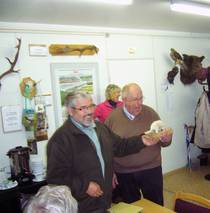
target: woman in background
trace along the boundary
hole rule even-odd
[[[105,123],[104,122],[108,116],[111,111],[117,107],[121,107],[123,104],[119,99],[121,91],[121,88],[118,86],[114,84],[110,84],[106,87],[105,94],[106,100],[103,102],[97,105],[95,109],[94,115],[95,119],[98,119],[101,123]]]

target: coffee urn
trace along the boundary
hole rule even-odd
[[[10,159],[11,177],[12,180],[16,180],[19,184],[20,185],[32,182],[32,180],[34,176],[31,172],[30,169],[30,149],[29,147],[25,147],[19,146],[9,150],[7,154],[8,155]]]

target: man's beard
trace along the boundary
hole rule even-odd
[[[93,114],[88,114],[87,116],[86,114],[84,121],[83,126],[88,127],[92,126],[94,122],[93,118]]]

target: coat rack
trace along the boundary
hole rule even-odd
[[[210,70],[207,74],[207,81],[205,83],[201,83],[199,84],[206,85],[208,86],[207,96],[208,94],[209,104],[210,102]],[[203,177],[207,180],[210,181],[210,172],[209,174],[207,174]],[[205,86],[204,89],[205,91]]]
[[[206,82],[198,82],[202,85],[204,85],[203,88],[203,90],[206,91],[208,96],[209,100],[209,104],[210,102],[210,71],[208,71],[206,79]],[[205,86],[206,84],[208,88],[207,92],[206,90],[205,90]]]

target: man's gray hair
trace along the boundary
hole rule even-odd
[[[81,98],[88,99],[92,99],[91,95],[83,92],[72,92],[68,93],[65,97],[65,106],[68,107],[75,107],[76,105],[76,101]]]
[[[130,89],[133,87],[139,88],[140,91],[141,89],[141,87],[136,83],[130,83],[126,85],[122,88],[122,98],[127,98],[131,96],[130,93]]]
[[[77,213],[78,207],[77,201],[76,200],[72,195],[70,190],[69,187],[62,185],[58,186],[54,185],[48,185],[40,188],[36,195],[35,194],[24,209],[24,213]]]

